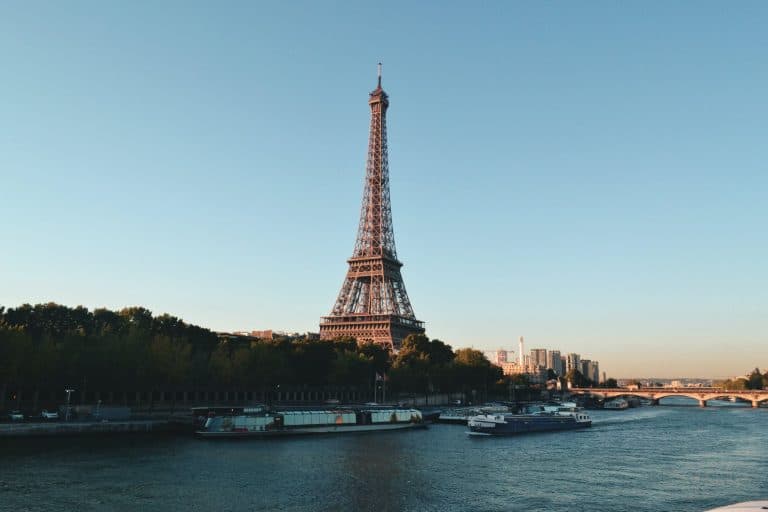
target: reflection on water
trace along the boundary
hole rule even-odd
[[[329,510],[542,511],[699,511],[726,503],[768,497],[768,410],[730,406],[702,408],[682,407],[644,407],[622,411],[592,411],[594,426],[587,430],[500,438],[468,438],[464,426],[438,425],[419,431],[271,440],[206,441],[183,437],[136,436],[91,438],[0,440],[0,510],[160,510],[165,511],[276,510],[305,511]]]
[[[400,438],[405,432],[391,432],[373,439],[371,435],[351,436],[344,446],[341,455],[341,499],[346,496],[352,509],[364,510],[372,503],[376,503],[383,510],[401,510],[405,505],[405,499],[408,493],[407,489],[418,489],[424,486],[417,472],[411,470],[417,462],[413,459],[419,455],[406,446]]]

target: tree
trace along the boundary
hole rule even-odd
[[[748,380],[745,378],[737,378],[732,380],[728,379],[724,381],[718,383],[718,385],[726,390],[743,390],[748,389]]]
[[[452,364],[454,381],[460,384],[465,395],[467,390],[482,391],[483,395],[483,400],[487,399],[488,389],[504,376],[501,368],[490,363],[483,353],[477,350],[469,348],[457,350]]]
[[[763,377],[759,369],[760,368],[755,368],[749,375],[747,378],[747,389],[763,389]]]
[[[391,354],[389,350],[382,345],[370,342],[361,344],[357,348],[357,350],[370,361],[374,371],[379,374],[384,375],[389,369],[391,365]]]
[[[592,383],[589,379],[585,378],[581,372],[574,368],[573,368],[567,372],[565,376],[565,380],[575,387],[589,387]]]

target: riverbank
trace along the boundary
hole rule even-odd
[[[166,417],[166,418],[111,421],[86,421],[50,422],[0,423],[0,437],[68,436],[85,435],[122,434],[129,433],[160,433],[189,432],[191,428],[191,418],[185,420],[178,417]]]

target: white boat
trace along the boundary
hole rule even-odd
[[[342,433],[349,432],[365,432],[387,430],[397,430],[424,427],[421,412],[415,409],[385,408],[351,408],[345,407],[311,410],[272,411],[263,406],[227,409],[215,408],[197,408],[192,411],[198,419],[198,427],[195,433],[198,437],[207,438],[275,437],[293,435]]]
[[[623,410],[629,408],[629,404],[628,401],[621,398],[614,399],[604,402],[603,407],[604,409],[619,410]]]
[[[478,407],[468,407],[448,409],[440,412],[440,413],[436,421],[439,423],[461,424],[466,425],[469,417],[481,414],[500,413],[510,412],[509,407],[501,404],[486,404]]]

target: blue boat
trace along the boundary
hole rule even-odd
[[[541,407],[537,410],[530,410],[523,414],[484,414],[473,416],[468,419],[469,435],[484,436],[493,435],[497,436],[521,434],[526,433],[579,429],[592,426],[591,418],[581,408],[570,405],[565,406]]]

